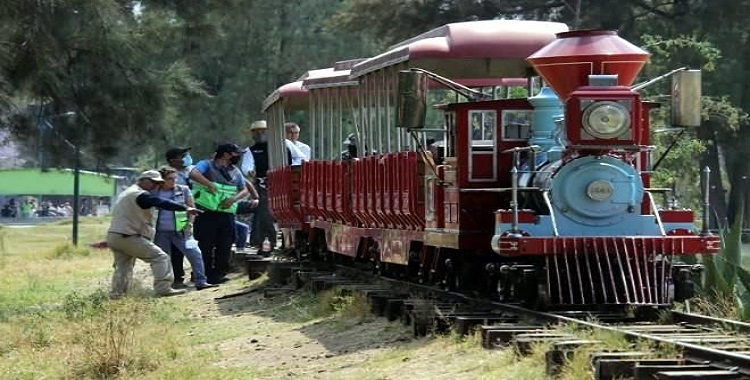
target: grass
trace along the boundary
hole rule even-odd
[[[82,218],[80,226],[80,247],[70,244],[69,234],[71,227],[69,223],[57,223],[29,228],[13,228],[5,226],[0,229],[0,251],[2,259],[0,266],[0,332],[4,339],[0,340],[0,371],[4,378],[88,378],[137,377],[158,367],[174,353],[168,346],[175,346],[175,339],[170,338],[174,323],[182,318],[178,311],[149,298],[129,298],[115,302],[107,301],[105,281],[111,272],[112,257],[109,251],[89,249],[85,244],[100,241],[105,235],[108,219]],[[150,344],[159,336],[166,336],[165,342],[158,345]]]
[[[70,245],[70,223],[62,223],[19,229],[0,226],[0,337],[0,376],[4,379],[187,379],[198,378],[221,379],[352,379],[540,379],[545,378],[545,345],[534,346],[531,355],[521,356],[511,349],[490,351],[481,349],[477,332],[464,336],[453,334],[414,339],[408,327],[372,316],[365,298],[335,289],[318,294],[295,292],[264,299],[260,293],[223,300],[213,297],[260,286],[266,278],[249,282],[243,278],[224,284],[216,291],[189,292],[187,296],[159,299],[149,297],[150,284],[141,284],[131,296],[113,302],[106,298],[108,280],[112,272],[110,251],[89,248],[88,244],[102,240],[109,222],[105,219],[83,218],[81,224],[81,247]],[[628,342],[615,334],[575,332],[587,339],[600,341],[602,345],[577,351],[560,370],[561,379],[591,378],[590,352],[605,350],[659,351],[654,355],[667,356],[675,354],[640,342]]]
[[[0,227],[0,337],[0,374],[3,379],[188,379],[195,378],[228,379],[324,378],[337,379],[362,378],[429,378],[442,379],[466,378],[535,379],[545,370],[538,357],[519,357],[511,351],[486,351],[480,348],[477,335],[414,339],[406,326],[370,315],[368,302],[360,295],[344,293],[337,289],[317,294],[297,292],[271,298],[258,295],[219,301],[206,291],[189,293],[185,296],[157,300],[149,296],[149,284],[137,285],[131,296],[113,302],[106,297],[112,262],[111,252],[87,246],[102,240],[108,226],[108,219],[82,218],[80,226],[80,247],[70,244],[70,223],[61,222],[29,228]],[[260,286],[262,278],[251,283],[240,278],[219,288],[219,295]],[[140,264],[142,273],[148,267]]]

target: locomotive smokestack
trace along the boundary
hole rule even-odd
[[[617,85],[624,86],[631,85],[648,58],[649,54],[643,50],[618,36],[615,31],[601,30],[579,30],[556,34],[558,38],[527,58],[528,61],[563,101],[567,100],[571,92],[579,87],[589,85],[589,75],[617,75]]]

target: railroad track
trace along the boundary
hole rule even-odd
[[[540,344],[547,346],[547,372],[552,378],[571,355],[584,350],[590,354],[595,379],[750,379],[750,324],[736,321],[683,312],[672,311],[660,317],[663,322],[633,320],[620,315],[564,312],[550,313],[532,310],[516,305],[495,302],[417,284],[364,274],[347,267],[320,269],[293,262],[269,262],[266,258],[269,276],[276,285],[265,289],[266,295],[307,287],[314,292],[335,288],[344,293],[360,293],[369,299],[373,313],[393,321],[398,320],[411,327],[416,336],[451,330],[462,335],[476,331],[480,333],[483,347],[490,349],[513,347],[523,354]],[[611,334],[624,337],[635,346],[648,349],[608,349],[596,338],[596,334]],[[655,346],[672,355],[654,355]]]

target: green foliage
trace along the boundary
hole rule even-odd
[[[85,318],[89,318],[100,315],[105,308],[107,300],[107,293],[102,288],[88,295],[81,294],[77,292],[72,292],[64,297],[62,309],[67,319],[74,320],[80,320]]]
[[[722,57],[721,51],[717,48],[715,44],[709,41],[702,40],[695,36],[680,35],[667,38],[657,35],[645,34],[640,36],[644,49],[649,52],[652,56],[651,64],[655,64],[661,66],[665,63],[672,62],[678,62],[682,65],[694,69],[700,69],[706,72],[714,71]]]
[[[702,260],[705,272],[700,285],[702,296],[693,303],[696,309],[705,313],[725,317],[734,317],[746,320],[750,319],[750,272],[741,267],[741,245],[743,218],[742,219],[743,210],[737,210],[738,217],[727,231],[722,231],[722,251],[716,255],[703,255]]]
[[[362,295],[358,293],[343,292],[339,289],[335,289],[326,291],[317,296],[317,302],[313,310],[313,315],[320,318],[335,315],[340,315],[355,318],[363,318],[369,315],[370,311],[369,304],[366,298]]]
[[[268,1],[179,2],[161,1],[124,2],[117,0],[65,0],[53,1],[15,0],[0,10],[4,43],[0,45],[0,110],[12,110],[0,116],[21,144],[31,165],[39,164],[37,157],[52,166],[72,166],[72,156],[65,139],[82,146],[84,167],[104,166],[105,162],[128,166],[138,163],[148,166],[160,163],[168,145],[192,145],[197,158],[208,156],[218,141],[245,140],[242,133],[249,121],[261,117],[260,104],[267,94],[280,85],[293,81],[307,70],[330,66],[335,60],[370,56],[378,49],[369,38],[333,30],[326,20],[341,7],[339,3],[321,0],[276,2]],[[39,122],[47,119],[53,129],[37,128]],[[54,118],[66,112],[76,112],[74,117]]]

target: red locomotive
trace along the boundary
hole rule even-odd
[[[609,31],[567,31],[565,24],[533,21],[495,20],[448,24],[398,44],[372,58],[339,62],[332,68],[310,71],[298,81],[278,88],[264,103],[272,146],[269,179],[270,205],[283,234],[285,247],[314,256],[370,263],[375,271],[458,290],[482,292],[510,302],[525,302],[552,308],[597,308],[606,305],[662,306],[691,295],[691,266],[678,263],[679,255],[714,253],[720,249],[719,237],[695,231],[693,211],[660,208],[650,185],[650,104],[631,85],[649,54]],[[307,112],[307,142],[312,148],[312,159],[295,168],[286,161],[283,125],[294,112]],[[685,71],[676,76],[675,110],[699,110],[699,73]],[[535,88],[534,69],[551,88]],[[696,118],[683,111],[682,119]]]

